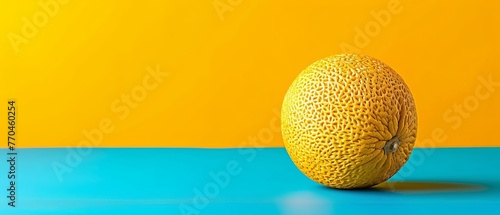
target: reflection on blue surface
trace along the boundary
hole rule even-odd
[[[371,189],[359,190],[337,190],[324,187],[306,178],[293,164],[283,148],[249,149],[93,149],[83,154],[74,149],[19,149],[17,161],[17,208],[7,207],[7,197],[0,206],[0,214],[214,214],[283,214],[287,215],[310,214],[384,214],[388,213],[421,214],[455,213],[500,214],[500,148],[478,148],[436,149],[432,151],[417,149],[403,169],[388,182]],[[0,187],[8,188],[7,176],[8,163],[0,162],[0,172],[5,172],[5,177],[0,177]],[[3,189],[2,197],[7,195],[7,190]],[[5,155],[6,149],[0,152]]]
[[[289,193],[284,196],[277,201],[283,215],[292,215],[315,214],[333,214],[333,202],[327,198],[323,196],[318,195],[311,191],[300,191],[302,192]]]

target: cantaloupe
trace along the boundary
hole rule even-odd
[[[282,135],[286,149],[291,159],[301,172],[311,179],[326,186],[341,189],[365,188],[378,184],[387,180],[397,172],[408,160],[415,143],[417,131],[417,115],[414,100],[408,87],[400,76],[386,64],[372,57],[354,54],[339,54],[315,62],[300,73],[290,86],[284,98],[281,114],[281,123]]]

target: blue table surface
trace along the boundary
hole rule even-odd
[[[290,160],[284,148],[201,149],[147,148],[102,148],[86,149],[59,148],[55,149],[18,149],[16,158],[15,208],[8,206],[9,185],[8,174],[9,166],[6,148],[0,151],[3,160],[0,164],[0,196],[4,196],[0,206],[0,214],[203,214],[283,214],[287,215],[310,214],[439,214],[445,213],[460,214],[491,214],[500,215],[500,148],[461,148],[415,149],[406,165],[387,182],[370,189],[354,190],[338,190],[325,187],[310,180],[299,171]]]

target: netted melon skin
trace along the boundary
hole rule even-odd
[[[414,100],[408,87],[400,76],[391,68],[379,60],[366,56],[354,54],[341,54],[316,61],[299,74],[286,93],[282,106],[281,117],[281,124],[282,134],[286,150],[294,163],[307,177],[326,186],[341,189],[349,189],[370,187],[385,181],[395,174],[407,161],[413,149],[417,132],[417,116]],[[387,152],[384,148],[387,142],[395,137],[399,138],[400,142],[393,152]]]

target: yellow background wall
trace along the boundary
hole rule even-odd
[[[16,99],[18,107],[18,147],[53,147],[86,145],[120,147],[236,147],[242,145],[282,146],[282,140],[276,128],[276,115],[288,86],[301,70],[316,60],[341,52],[360,52],[381,59],[401,74],[413,92],[417,105],[419,121],[418,147],[478,146],[500,146],[498,127],[500,100],[500,39],[500,6],[493,1],[451,1],[411,0],[301,1],[228,0],[143,1],[51,0],[31,1],[3,1],[0,10],[0,97],[6,108],[8,99]],[[132,93],[136,96],[128,105],[124,99]],[[151,72],[158,69],[161,76],[151,76]]]

